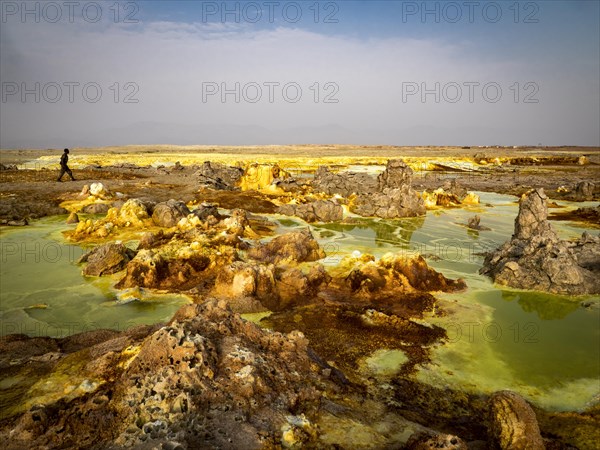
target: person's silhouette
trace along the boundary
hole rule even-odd
[[[67,173],[70,177],[72,181],[75,181],[75,177],[74,179],[72,172],[68,166],[68,159],[69,149],[65,148],[64,151],[63,155],[61,156],[60,163],[61,169],[60,174],[57,180],[58,181],[60,182],[64,174]]]

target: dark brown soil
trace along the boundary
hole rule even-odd
[[[600,179],[600,165],[594,165],[582,166],[565,164],[557,166],[511,166],[491,169],[478,172],[464,172],[449,171],[445,172],[415,173],[413,180],[413,187],[417,190],[435,189],[441,186],[448,180],[456,179],[461,186],[471,191],[493,192],[503,194],[513,195],[519,197],[533,188],[542,187],[549,198],[556,200],[578,201],[575,190],[578,184],[584,181],[594,181]],[[592,200],[600,200],[600,183],[598,182]],[[567,192],[562,191],[561,187],[567,188]]]
[[[262,324],[277,331],[288,333],[294,330],[300,330],[306,335],[315,351],[324,359],[331,362],[349,376],[357,376],[360,360],[369,356],[378,349],[398,349],[403,351],[410,360],[403,365],[401,372],[406,375],[412,372],[416,365],[429,361],[429,353],[426,347],[446,337],[445,331],[438,327],[429,328],[410,320],[423,316],[424,311],[431,311],[436,300],[431,294],[421,293],[400,296],[379,298],[372,302],[368,302],[355,298],[348,298],[347,301],[319,302],[305,306],[275,313],[262,320]]]
[[[579,208],[575,210],[551,212],[549,216],[549,220],[568,221],[586,224],[586,227],[592,227],[600,229],[600,205],[595,208]]]

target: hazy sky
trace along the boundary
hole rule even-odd
[[[80,2],[76,3],[3,1],[0,25],[0,76],[2,87],[0,119],[0,148],[31,147],[43,148],[135,144],[240,144],[339,143],[410,145],[600,145],[600,1],[483,2],[307,1],[206,2],[198,1]]]

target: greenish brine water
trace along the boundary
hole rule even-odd
[[[515,390],[542,407],[554,410],[578,410],[598,401],[600,388],[600,298],[591,296],[571,298],[546,294],[498,288],[478,273],[483,260],[481,253],[495,248],[511,237],[518,206],[515,197],[480,192],[481,205],[466,208],[429,211],[426,217],[397,220],[385,220],[356,218],[356,223],[308,225],[297,219],[275,215],[270,217],[279,223],[280,233],[308,226],[328,254],[322,263],[333,267],[345,256],[357,252],[370,253],[379,258],[387,252],[424,255],[430,265],[450,278],[464,278],[469,286],[466,292],[455,294],[435,294],[445,302],[448,314],[443,317],[430,317],[425,320],[447,328],[448,341],[432,347],[432,362],[418,369],[417,379],[438,386],[485,393],[503,389]],[[84,278],[76,261],[83,252],[80,247],[65,244],[61,232],[71,226],[64,224],[64,217],[42,219],[25,228],[0,230],[0,314],[3,335],[18,332],[34,335],[60,336],[98,328],[124,329],[138,323],[151,323],[168,320],[177,308],[189,301],[183,296],[145,293],[143,301],[119,302],[117,292],[112,287],[121,275],[98,278]],[[395,365],[405,360],[397,355],[389,355],[384,350],[367,361],[377,370],[393,375]],[[551,222],[562,238],[579,237],[585,229],[566,222]],[[463,225],[475,214],[481,215],[481,224],[491,230],[476,232],[468,229]],[[570,207],[593,206],[597,203],[575,204],[561,203]],[[583,301],[593,304],[587,308],[580,305]]]
[[[464,278],[469,290],[456,294],[435,294],[448,302],[448,316],[428,318],[429,321],[447,329],[448,341],[432,348],[432,363],[420,368],[416,376],[421,381],[440,387],[446,386],[467,391],[489,393],[503,389],[515,390],[538,405],[553,410],[580,410],[600,400],[600,296],[568,297],[535,292],[501,289],[485,277],[478,274],[483,262],[482,253],[496,248],[510,238],[514,230],[514,220],[519,210],[516,197],[479,192],[481,204],[473,207],[428,211],[427,217],[396,220],[359,219],[357,224],[330,224],[313,226],[312,230],[329,253],[325,263],[333,264],[352,252],[371,253],[378,257],[388,252],[403,252],[407,255],[419,253],[425,256],[429,264],[449,278]],[[563,239],[579,237],[586,228],[569,223],[552,221],[552,225]],[[467,220],[475,214],[481,215],[481,225],[491,230],[476,232],[465,227]],[[598,205],[596,203],[559,203],[569,208]],[[582,307],[581,302],[593,303],[590,307]],[[599,230],[588,230],[596,235]]]
[[[75,263],[85,251],[83,247],[66,244],[61,232],[74,225],[65,225],[65,215],[35,221],[31,226],[20,228],[0,228],[0,310],[1,334],[23,333],[32,336],[43,336],[62,337],[80,332],[103,328],[123,330],[135,325],[156,323],[169,320],[178,308],[190,300],[182,296],[169,294],[142,293],[143,301],[124,301],[117,299],[117,292],[112,287],[122,275],[102,277],[82,277],[81,267]]]

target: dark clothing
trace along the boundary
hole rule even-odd
[[[61,171],[57,181],[61,181],[61,180],[65,173],[67,173],[74,182],[75,180],[72,173],[72,172],[68,166],[67,164],[68,162],[68,155],[67,153],[63,153],[60,160]]]
[[[61,179],[64,175],[66,173],[70,176],[73,181],[75,181],[71,170],[65,165],[66,166],[61,166],[61,169],[60,174],[57,181],[61,181]]]

